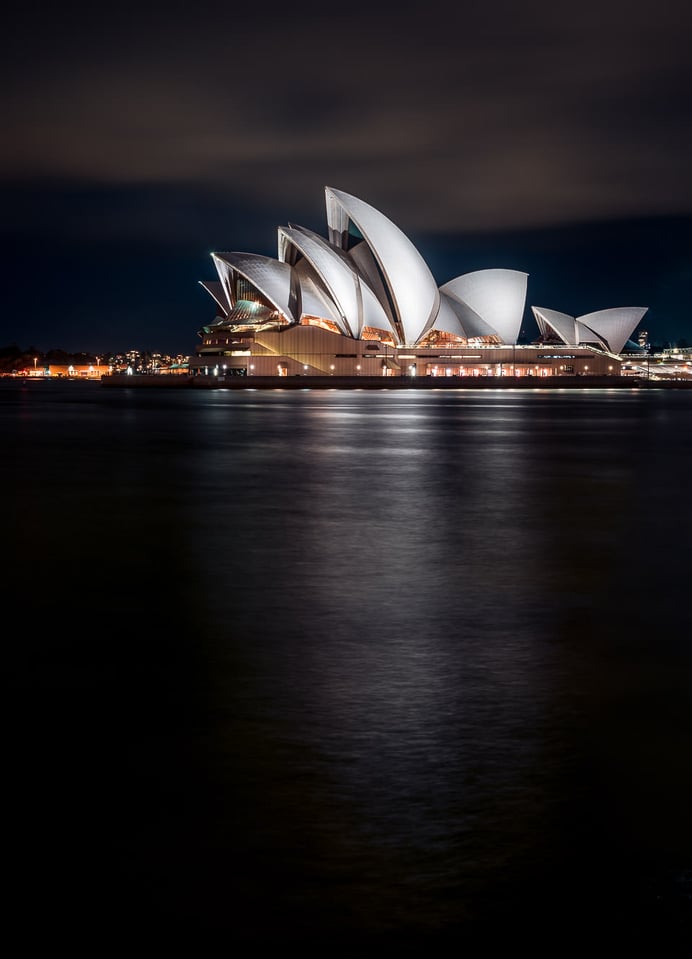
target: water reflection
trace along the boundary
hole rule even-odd
[[[351,393],[327,392],[120,394],[106,390],[30,406],[20,420],[0,408],[13,475],[11,491],[32,537],[64,516],[80,534],[36,550],[17,535],[10,583],[17,600],[45,618],[72,597],[92,630],[37,633],[24,665],[22,697],[31,707],[31,746],[21,767],[33,794],[44,792],[36,768],[46,768],[67,785],[38,832],[46,848],[70,854],[86,869],[74,872],[71,889],[86,896],[99,923],[112,919],[111,907],[84,890],[83,871],[113,890],[128,877],[131,926],[223,933],[227,941],[355,949],[374,941],[400,950],[467,942],[480,929],[486,944],[502,932],[545,928],[545,911],[588,938],[602,923],[614,939],[659,934],[662,902],[668,931],[682,931],[679,877],[690,858],[689,822],[692,652],[687,577],[692,511],[678,491],[692,464],[688,395]],[[70,844],[53,825],[69,825]],[[90,812],[73,798],[91,795]]]

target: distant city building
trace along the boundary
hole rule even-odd
[[[239,252],[212,253],[217,280],[199,282],[215,301],[216,318],[198,332],[201,340],[189,369],[227,375],[552,375],[558,372],[618,372],[619,353],[648,308],[621,308],[604,310],[576,318],[540,307],[532,307],[542,339],[531,347],[518,346],[526,299],[528,274],[510,269],[489,269],[463,274],[439,287],[419,251],[395,224],[367,203],[342,191],[325,187],[328,239],[297,225],[278,227],[278,258]]]

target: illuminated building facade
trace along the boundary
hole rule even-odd
[[[541,308],[532,308],[542,335],[542,344],[529,347],[517,345],[525,308],[528,274],[513,270],[489,269],[463,274],[439,287],[422,256],[400,229],[376,209],[354,196],[327,186],[325,190],[328,239],[295,224],[278,228],[278,258],[246,253],[222,252],[211,254],[218,279],[200,282],[216,303],[216,318],[198,332],[202,341],[190,363],[191,371],[244,376],[393,376],[402,375],[457,376],[549,375],[591,372],[619,372],[619,353],[647,309],[607,310],[577,318]]]

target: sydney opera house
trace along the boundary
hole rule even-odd
[[[294,224],[279,227],[277,258],[238,252],[212,253],[217,280],[200,282],[215,303],[215,318],[199,331],[200,342],[190,364],[193,370],[219,376],[383,376],[474,377],[619,374],[623,349],[647,310],[633,307],[608,309],[577,317],[538,306],[531,307],[540,334],[534,345],[518,345],[526,304],[528,274],[508,269],[486,269],[461,275],[439,286],[417,248],[394,223],[370,205],[351,195],[327,186],[325,190],[328,238]]]

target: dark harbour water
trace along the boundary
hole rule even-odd
[[[10,653],[11,701],[5,783],[11,905],[24,947],[60,947],[97,956],[111,949],[278,951],[324,956],[438,955],[506,946],[559,955],[586,949],[646,947],[660,956],[689,955],[692,929],[692,393],[675,391],[419,392],[104,390],[98,384],[0,383],[0,435],[2,440],[4,647]]]

